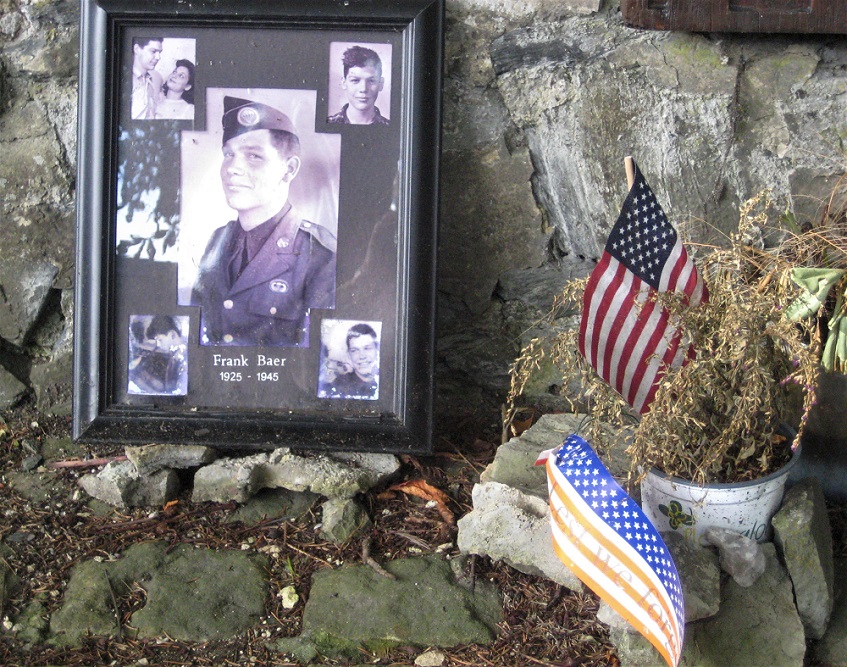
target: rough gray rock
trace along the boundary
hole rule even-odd
[[[293,492],[286,489],[265,489],[250,498],[240,507],[231,514],[227,520],[231,522],[240,521],[248,525],[254,525],[266,520],[274,519],[285,520],[295,520],[307,513],[317,500],[318,496],[309,492]]]
[[[330,498],[350,498],[385,480],[399,469],[399,462],[395,456],[387,454],[325,455],[300,455],[292,453],[287,449],[277,449],[272,452],[241,458],[223,458],[199,469],[194,478],[193,501],[198,502],[208,501],[223,502],[234,500],[242,503],[263,488],[284,488],[294,491],[308,491]]]
[[[134,465],[140,475],[148,475],[162,469],[186,469],[208,464],[217,458],[217,452],[212,448],[196,445],[149,445],[145,446],[129,446],[125,448],[126,456]]]
[[[571,589],[581,589],[582,585],[578,578],[562,563],[553,550],[549,506],[547,501],[514,488],[495,482],[475,484],[472,494],[474,509],[459,520],[457,544],[462,553],[488,556],[495,560],[501,560],[522,572],[544,576]]]
[[[29,392],[28,387],[0,365],[0,410],[6,410],[11,408],[15,405]]]
[[[193,502],[226,502],[234,500],[242,504],[263,487],[258,480],[259,472],[259,466],[267,462],[267,453],[239,458],[222,458],[202,467],[195,473],[192,497]]]
[[[817,664],[826,665],[830,667],[847,667],[847,560],[837,559],[834,565],[836,588],[836,595],[827,629],[821,640],[813,645],[813,654]]]
[[[524,269],[510,269],[500,274],[496,294],[505,301],[519,300],[545,313],[552,309],[554,300],[568,281],[587,277],[594,268],[595,263],[574,257],[566,257],[559,263]]]
[[[445,654],[442,651],[432,650],[420,654],[415,658],[414,665],[417,667],[440,667],[444,662],[446,658]]]
[[[832,536],[825,501],[820,483],[815,478],[808,478],[795,485],[787,491],[781,508],[772,520],[775,533],[775,541],[784,559],[794,585],[796,603],[807,634],[810,638],[819,638],[824,635],[833,608],[834,590],[834,573]]]
[[[511,151],[502,139],[494,144],[465,153],[446,151],[443,155],[443,169],[456,177],[442,180],[442,200],[451,202],[451,206],[443,208],[439,239],[439,287],[461,298],[472,312],[478,315],[488,308],[500,274],[507,269],[537,267],[545,261],[549,235],[543,232],[541,214],[532,195],[530,179],[534,171],[529,152],[524,148]],[[487,182],[492,191],[500,194],[496,197],[482,197],[468,183]],[[477,252],[468,253],[467,248],[477,247]]]
[[[682,583],[686,622],[691,622],[711,617],[718,613],[720,606],[720,588],[721,578],[718,560],[713,551],[684,538],[676,533],[667,533],[662,536],[672,556]]]
[[[51,642],[60,645],[77,644],[85,635],[114,636],[118,635],[118,625],[112,606],[113,594],[120,597],[128,588],[141,584],[147,592],[146,605],[132,615],[129,624],[140,638],[168,637],[181,641],[201,642],[216,639],[228,639],[252,627],[263,613],[267,586],[264,573],[266,565],[263,557],[241,551],[215,551],[181,543],[172,550],[164,542],[148,542],[132,546],[119,560],[102,562],[86,561],[74,567],[61,607],[50,620]]]
[[[79,479],[79,484],[90,495],[97,499],[119,508],[152,506],[160,506],[175,498],[179,490],[179,479],[174,470],[160,470],[150,475],[140,475],[130,460],[108,463],[99,473],[86,475]]]
[[[712,527],[706,530],[704,534],[705,541],[718,548],[720,555],[720,564],[722,569],[733,577],[734,581],[740,586],[748,587],[754,584],[765,571],[766,565],[764,553],[760,545],[754,540],[732,530]]]
[[[717,556],[713,550],[704,547],[675,533],[667,533],[662,535],[676,565],[682,586],[685,606],[685,621],[689,623],[711,617],[718,613],[720,606],[720,591],[721,575]],[[597,616],[600,621],[615,629],[637,634],[637,630],[607,604],[602,601]],[[628,640],[625,645],[631,645]]]
[[[329,498],[351,498],[357,494],[366,491],[389,477],[399,469],[400,464],[395,456],[388,454],[374,454],[339,457],[335,455],[301,456],[282,450],[277,450],[269,455],[267,463],[259,468],[258,481],[262,488],[272,488],[281,487],[296,491],[310,491]]]
[[[530,0],[517,4],[508,0],[463,0],[462,3],[466,8],[478,11],[484,11],[502,15],[507,15],[514,19],[521,19],[525,20],[536,16],[547,17],[566,14],[573,12],[586,13],[598,11],[601,5],[601,0]]]
[[[766,573],[752,586],[744,589],[730,579],[723,584],[720,610],[716,616],[687,626],[680,667],[712,667],[730,665],[734,667],[803,667],[806,646],[803,627],[794,604],[790,580],[787,573],[779,561],[773,544],[764,544],[767,563]],[[645,639],[626,630],[611,628],[610,639],[616,648],[622,667],[661,667],[667,664]]]
[[[545,499],[547,498],[547,486],[546,473],[543,466],[535,466],[535,461],[541,452],[561,445],[567,436],[586,431],[586,416],[578,413],[544,414],[534,425],[519,437],[511,439],[497,449],[494,460],[480,475],[480,482],[499,482]],[[620,477],[629,468],[622,451],[626,448],[627,436],[620,436],[615,439],[621,443],[620,449],[610,453],[604,457],[604,462],[614,476]]]
[[[353,498],[329,498],[322,506],[321,536],[335,543],[342,544],[348,541],[357,533],[365,530],[371,526],[371,521],[362,505]]]
[[[30,380],[36,395],[38,410],[49,414],[60,415],[71,415],[73,344],[73,320],[74,314],[73,289],[62,289],[56,309],[54,301],[50,300],[47,305],[48,313],[40,321],[40,326],[33,332],[29,346],[43,350],[30,372]],[[63,282],[60,276],[56,281]]]
[[[486,581],[477,581],[473,592],[457,584],[449,563],[438,558],[400,559],[383,564],[385,569],[397,578],[392,580],[363,565],[346,565],[336,569],[321,569],[314,574],[308,602],[303,615],[302,637],[314,642],[322,655],[359,657],[359,645],[394,643],[400,645],[446,647],[469,643],[491,643],[502,615],[498,591]]]

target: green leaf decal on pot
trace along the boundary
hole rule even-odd
[[[690,511],[687,514],[679,501],[674,500],[670,502],[669,506],[660,504],[658,507],[662,514],[668,517],[670,527],[675,530],[679,529],[682,526],[693,526],[695,522],[693,515]]]

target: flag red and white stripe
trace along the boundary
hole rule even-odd
[[[584,296],[579,341],[580,351],[601,377],[622,395],[632,407],[642,413],[647,412],[665,368],[682,363],[688,351],[681,332],[666,309],[650,296],[658,292],[677,292],[685,295],[692,306],[707,298],[705,286],[676,231],[669,222],[638,167],[632,162],[634,177],[630,191],[609,237],[600,261],[591,274]]]
[[[577,435],[570,435],[555,452],[545,452],[554,550],[559,558],[590,588],[651,642],[670,667],[676,667],[680,659],[684,635],[684,606],[681,585],[674,562],[660,535],[635,502],[617,483],[587,443]]]

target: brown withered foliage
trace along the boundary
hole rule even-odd
[[[653,404],[643,417],[634,414],[622,398],[587,365],[578,351],[576,326],[560,327],[556,334],[545,340],[536,339],[524,349],[512,368],[511,413],[516,412],[526,383],[548,358],[563,372],[562,387],[580,386],[579,395],[572,396],[573,402],[586,407],[590,417],[585,434],[601,453],[610,445],[609,436],[621,437],[619,429],[631,429],[631,479],[637,479],[653,466],[671,475],[702,482],[736,482],[764,475],[781,467],[790,457],[815,398],[820,346],[813,322],[792,322],[783,313],[800,292],[787,276],[793,264],[785,253],[767,251],[750,241],[761,236],[761,230],[776,223],[779,216],[768,193],[762,193],[742,205],[738,233],[732,236],[728,249],[712,248],[696,262],[709,290],[709,301],[694,307],[672,294],[655,295],[689,338],[694,356],[681,367],[665,368]],[[567,284],[560,301],[580,307],[586,280]],[[796,422],[800,431],[792,442],[776,433],[782,422]]]

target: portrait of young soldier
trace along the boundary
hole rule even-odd
[[[326,118],[329,124],[389,125],[389,120],[384,117],[376,105],[377,99],[385,84],[380,57],[374,50],[356,45],[345,50],[342,57],[343,74],[341,87],[347,100],[339,112]]]
[[[301,167],[300,144],[297,131],[287,114],[260,102],[228,96],[223,99],[223,153],[220,176],[226,202],[237,214],[236,219],[214,230],[200,261],[197,277],[191,295],[191,304],[201,306],[200,345],[308,346],[309,309],[314,308],[333,308],[335,303],[336,241],[334,234],[322,225],[302,219],[289,200],[289,190]]]

